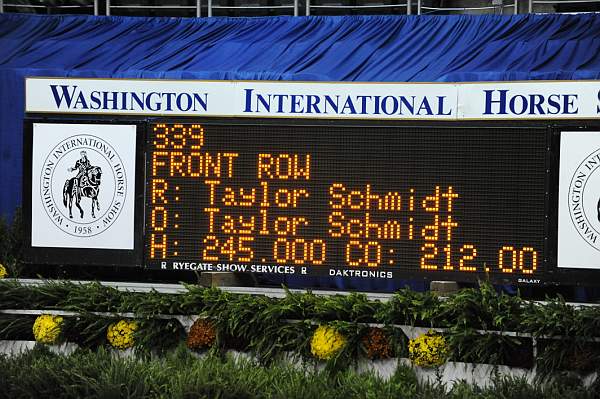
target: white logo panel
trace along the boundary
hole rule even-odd
[[[558,253],[558,267],[575,268],[600,269],[600,132],[583,132],[562,132],[561,137],[559,196]]]
[[[31,239],[33,247],[47,247],[117,249],[133,250],[134,245],[134,199],[136,125],[58,124],[33,124],[32,186],[32,228]]]

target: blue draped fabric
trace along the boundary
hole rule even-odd
[[[113,77],[223,80],[242,79],[257,80],[447,82],[549,79],[597,79],[600,75],[600,15],[441,16],[381,16],[226,18],[195,19],[25,15],[0,13],[0,189],[0,215],[9,216],[21,202],[22,156],[22,130],[25,76]]]
[[[550,80],[598,79],[600,75],[600,15],[438,16],[388,16],[228,18],[193,19],[68,16],[51,16],[0,14],[0,216],[10,216],[21,201],[22,179],[22,134],[24,111],[24,76],[45,76],[241,80],[362,81],[431,82],[490,81],[543,79]],[[371,290],[393,290],[403,282],[362,282],[359,287],[350,287],[335,279],[327,282],[333,286]],[[287,281],[292,285],[319,284],[316,279]],[[422,288],[413,282],[413,288]]]

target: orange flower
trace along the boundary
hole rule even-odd
[[[381,328],[370,328],[367,333],[362,339],[363,345],[367,351],[367,357],[370,359],[383,359],[390,358],[392,354],[392,350],[391,345],[389,339]]]
[[[209,320],[203,319],[197,319],[191,327],[186,341],[188,348],[195,350],[199,350],[210,347],[214,344],[216,337],[216,330],[213,325]]]

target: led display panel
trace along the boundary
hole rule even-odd
[[[415,276],[462,281],[488,279],[499,281],[535,278],[545,275],[547,224],[547,130],[542,128],[399,127],[384,126],[302,125],[262,123],[169,122],[148,124],[146,153],[145,262],[148,267],[169,270],[226,271],[379,279],[399,279]]]

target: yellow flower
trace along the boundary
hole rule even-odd
[[[445,363],[449,355],[449,348],[443,336],[431,331],[429,332],[409,341],[409,359],[416,365],[422,367],[433,367],[440,366]]]
[[[337,354],[339,353],[346,343],[346,338],[334,328],[327,326],[319,326],[314,333],[311,342],[311,353],[317,358],[325,360],[333,358]]]
[[[36,318],[33,327],[33,331],[36,341],[41,343],[48,344],[53,344],[57,343],[61,332],[61,325],[64,319],[60,316],[55,316],[47,314],[42,314]]]
[[[126,349],[132,347],[134,343],[133,333],[138,329],[137,323],[133,321],[120,320],[118,323],[114,323],[109,326],[107,332],[107,339],[112,346],[117,349]]]
[[[8,273],[6,267],[5,269],[4,265],[0,264],[0,279],[2,279],[6,277]]]

